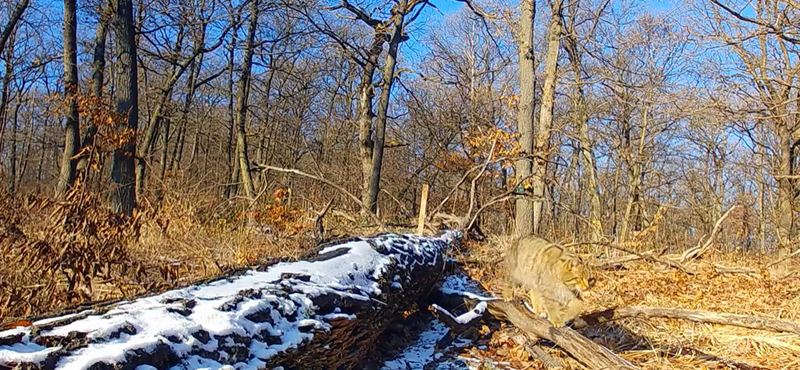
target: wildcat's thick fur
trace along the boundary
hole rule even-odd
[[[513,293],[521,290],[526,294],[532,309],[541,316],[548,319],[554,326],[560,327],[581,313],[583,300],[581,295],[582,291],[590,289],[595,282],[590,269],[580,258],[558,245],[541,238],[532,236],[515,239],[507,251],[505,258],[509,282]]]

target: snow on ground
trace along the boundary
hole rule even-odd
[[[476,368],[475,364],[460,358],[449,358],[440,360],[444,353],[450,351],[455,347],[463,347],[470,344],[469,340],[461,339],[456,340],[447,349],[437,350],[436,345],[448,332],[447,325],[433,318],[425,330],[420,333],[416,342],[407,348],[396,358],[385,362],[381,370],[393,370],[422,369],[427,365],[437,362],[435,369],[440,370],[464,370]],[[462,274],[456,274],[445,277],[440,290],[446,294],[458,294],[481,301],[471,310],[456,317],[452,317],[454,321],[464,324],[483,314],[487,308],[486,301],[495,299],[486,296],[480,286],[473,280]],[[450,315],[446,310],[439,310],[440,314]]]
[[[452,348],[448,348],[437,352],[436,345],[448,332],[448,327],[439,321],[434,319],[429,322],[427,328],[419,334],[418,340],[413,344],[405,349],[397,358],[385,362],[381,370],[395,370],[422,369],[427,365],[432,363],[443,356],[442,352],[446,352]],[[466,369],[465,363],[458,359],[450,359],[443,361],[450,363],[449,369]],[[449,346],[454,347],[462,347],[471,343],[467,340],[459,339]]]
[[[73,333],[84,333],[90,343],[60,358],[56,369],[86,369],[99,362],[112,364],[121,363],[135,350],[150,350],[167,344],[173,352],[185,360],[173,369],[255,369],[265,365],[265,360],[283,351],[294,348],[313,337],[311,330],[328,330],[329,326],[324,320],[336,316],[348,316],[336,310],[318,315],[311,298],[326,294],[333,294],[366,301],[381,293],[377,281],[390,263],[413,270],[418,263],[435,264],[445,246],[458,235],[451,232],[437,238],[423,238],[413,235],[384,235],[373,238],[357,239],[321,250],[320,254],[345,251],[342,255],[327,259],[276,264],[265,271],[251,270],[240,276],[175,290],[125,303],[101,315],[66,316],[34,322],[34,328],[59,320],[72,318],[74,322],[41,332],[38,337],[65,337]],[[61,350],[59,346],[47,348],[33,342],[30,326],[0,332],[0,341],[9,345],[0,345],[0,365],[12,366],[19,363],[43,363],[51,353]],[[250,361],[236,363],[234,368],[195,354],[199,352],[220,352],[218,361],[225,362],[225,346],[234,344],[230,339],[218,340],[230,334],[252,338],[249,345]],[[292,288],[287,295],[280,282],[283,274],[303,275],[292,281]],[[268,344],[255,338],[279,338],[276,344]],[[403,282],[395,275],[393,289],[400,289]],[[145,370],[152,368],[144,365],[138,369]],[[15,336],[22,336],[17,340],[9,340]],[[253,319],[260,314],[262,319]]]

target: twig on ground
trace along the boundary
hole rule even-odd
[[[752,329],[800,334],[800,325],[790,322],[768,318],[736,314],[720,313],[708,311],[653,307],[645,306],[633,306],[629,307],[614,308],[582,316],[588,322],[603,322],[603,320],[616,320],[624,318],[663,318],[687,320],[693,322],[735,326]]]
[[[796,251],[786,256],[768,264],[767,264],[766,268],[769,268],[781,263],[782,263],[790,259],[799,255],[800,255],[800,249],[799,247]]]

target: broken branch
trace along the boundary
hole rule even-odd
[[[740,206],[734,205],[727,210],[716,222],[712,231],[710,235],[703,245],[699,245],[684,252],[681,256],[681,262],[685,262],[691,259],[699,258],[703,254],[709,250],[716,235],[719,231],[721,227],[722,222],[730,215],[733,210]]]
[[[616,320],[624,318],[664,318],[686,320],[695,322],[742,327],[752,329],[800,334],[800,325],[790,322],[768,318],[736,314],[720,313],[707,311],[641,306],[631,306],[606,310],[584,316],[584,320],[588,322],[600,322],[604,320]]]
[[[629,370],[638,368],[629,362],[623,359],[605,347],[599,345],[573,330],[567,327],[559,328],[554,327],[546,320],[532,316],[528,311],[516,304],[500,300],[487,302],[489,311],[496,317],[505,318],[518,328],[527,334],[546,339],[554,343],[590,369],[612,369]]]

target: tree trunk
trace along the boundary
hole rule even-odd
[[[102,103],[102,96],[105,77],[105,69],[106,61],[105,56],[108,31],[109,13],[108,15],[109,7],[105,7],[100,15],[100,19],[96,29],[92,68],[92,78],[90,87],[93,100],[92,105],[93,110],[99,110]],[[97,133],[99,121],[103,118],[99,116],[92,116],[89,121],[87,130],[83,138],[81,145],[82,150],[95,146],[95,137]],[[78,171],[83,171],[88,168],[91,160],[89,153],[83,153],[78,161],[77,168]]]
[[[245,191],[245,195],[251,202],[255,201],[255,191],[250,170],[246,133],[246,126],[247,110],[250,87],[251,73],[255,35],[258,23],[259,11],[259,0],[252,0],[250,10],[250,20],[247,37],[245,44],[239,90],[237,94],[237,104],[236,125],[237,129],[236,142],[236,152],[242,185]]]
[[[165,179],[168,156],[169,139],[171,123],[171,118],[168,117],[164,117],[162,124],[161,144],[162,150],[161,149],[160,164],[159,183],[156,192],[156,199],[160,203],[163,199],[166,186],[164,183]]]
[[[12,37],[15,32],[17,23],[19,22],[24,12],[27,8],[29,4],[29,0],[22,0],[15,8],[1,34],[0,35],[0,55],[4,51],[7,43]]]
[[[395,9],[393,23],[394,27],[389,42],[389,47],[383,69],[383,78],[377,116],[375,134],[372,151],[372,163],[368,193],[369,201],[368,205],[371,212],[375,213],[377,206],[377,201],[380,188],[381,170],[382,166],[386,131],[387,117],[391,91],[393,84],[399,46],[404,40],[405,36],[403,31],[403,27],[408,4],[408,0],[399,0]]]
[[[3,89],[0,98],[0,117],[3,127],[3,135],[5,132],[5,125],[10,121],[8,115],[11,84],[13,78],[14,68],[14,47],[16,32],[13,32],[10,37],[9,47],[6,49],[5,70],[3,78]],[[14,186],[14,180],[16,173],[16,124],[12,121],[10,136],[11,146],[9,156],[9,160],[10,180],[8,185],[9,193],[13,195],[15,191]],[[0,141],[0,154],[3,150],[3,143]]]
[[[778,129],[778,136],[780,140],[780,154],[778,172],[783,176],[777,179],[778,186],[777,225],[778,247],[777,251],[779,255],[784,255],[791,251],[788,246],[794,233],[794,227],[793,223],[794,219],[793,211],[794,197],[794,188],[791,177],[793,174],[792,158],[793,142],[790,132],[785,123],[780,123]]]
[[[114,5],[114,25],[115,45],[117,50],[116,97],[116,113],[120,116],[118,133],[124,135],[125,139],[114,151],[111,177],[113,185],[112,194],[112,209],[116,212],[131,216],[136,204],[135,173],[134,157],[136,153],[136,130],[138,126],[138,75],[132,0],[112,0]]]
[[[574,74],[573,98],[572,98],[574,117],[579,137],[580,166],[583,170],[583,181],[589,194],[589,200],[588,218],[590,225],[591,241],[600,241],[603,236],[602,213],[597,175],[596,160],[591,140],[589,136],[589,115],[582,77],[582,55],[580,51],[575,27],[578,4],[574,4],[570,9],[570,24],[565,39],[564,46]]]
[[[79,126],[78,97],[77,42],[77,19],[76,0],[64,0],[63,47],[64,69],[64,97],[67,108],[65,118],[65,134],[64,149],[60,166],[60,176],[55,190],[57,198],[63,196],[74,183],[76,176],[77,161],[76,157],[80,149],[80,130]]]
[[[2,153],[4,147],[6,127],[8,121],[8,107],[10,95],[11,82],[13,77],[13,66],[14,42],[15,34],[11,34],[11,45],[6,51],[6,57],[4,61],[5,67],[3,78],[2,90],[0,93],[0,153]]]
[[[234,92],[234,82],[235,70],[234,66],[236,45],[238,41],[237,35],[238,33],[238,27],[236,27],[231,34],[231,41],[228,50],[228,76],[227,80],[228,90],[229,131],[228,134],[226,151],[227,157],[227,164],[229,168],[229,179],[228,183],[224,189],[224,198],[229,199],[235,195],[238,189],[237,185],[238,179],[238,158],[234,156],[235,149],[234,145],[237,131],[236,128],[236,116],[235,103],[236,98]],[[242,22],[238,16],[231,15],[231,22],[237,26]]]
[[[371,47],[368,51],[367,58],[362,67],[362,76],[361,81],[358,87],[358,103],[356,117],[359,128],[359,140],[360,144],[359,148],[362,168],[361,214],[362,220],[367,221],[370,213],[374,214],[376,210],[373,206],[371,199],[370,189],[372,181],[373,167],[372,161],[374,144],[372,138],[372,120],[374,115],[372,109],[372,100],[374,96],[373,78],[386,36],[376,31]]]
[[[196,82],[202,66],[203,60],[202,53],[197,60],[192,61],[189,71],[187,86],[187,92],[181,112],[178,129],[176,135],[176,142],[169,160],[166,164],[162,163],[161,180],[164,181],[166,177],[166,172],[174,170],[176,162],[180,165],[180,159],[185,139],[185,133],[188,122],[188,115],[193,99],[197,87]],[[195,46],[204,47],[204,43]]]
[[[619,370],[635,370],[639,368],[623,359],[607,348],[599,345],[575,331],[567,327],[557,328],[552,326],[548,321],[534,316],[525,308],[517,304],[498,300],[488,301],[488,311],[498,318],[505,318],[518,328],[533,338],[543,338],[551,341],[578,360],[589,369],[596,370],[614,369]]]
[[[552,4],[547,53],[545,63],[545,72],[539,121],[534,140],[534,154],[532,184],[534,200],[533,215],[533,233],[539,235],[543,209],[543,201],[546,186],[547,160],[549,155],[553,121],[553,113],[555,98],[555,88],[557,73],[557,66],[562,30],[561,20],[563,0],[554,0]]]
[[[519,53],[518,57],[520,89],[518,109],[518,128],[521,158],[516,161],[515,168],[517,185],[519,190],[526,189],[528,180],[532,173],[532,160],[529,156],[533,155],[535,90],[535,72],[533,42],[533,27],[536,11],[535,0],[522,0],[519,36]],[[534,201],[524,198],[516,199],[515,229],[515,235],[520,236],[530,235],[534,232],[533,223],[533,217]]]
[[[24,184],[25,175],[30,161],[30,156],[34,133],[33,132],[35,127],[34,126],[33,117],[28,122],[25,142],[24,145],[25,149],[24,150],[23,160],[21,162],[21,167],[18,174],[17,183],[20,184]],[[19,111],[19,106],[15,111],[15,121],[19,120],[18,119]]]
[[[175,86],[192,61],[201,51],[195,49],[189,59],[181,61],[178,59],[181,54],[183,46],[183,42],[186,32],[186,24],[181,24],[176,36],[176,40],[172,52],[174,60],[170,60],[172,65],[168,77],[163,86],[159,89],[160,93],[154,107],[142,141],[138,147],[138,151],[136,165],[136,191],[139,198],[145,195],[144,191],[148,161],[151,163],[154,156],[153,149],[155,142],[158,138],[161,126],[166,124],[166,119],[164,116],[164,111],[171,100],[173,91]]]
[[[19,101],[15,106],[14,117],[11,122],[11,152],[9,158],[10,163],[9,186],[9,192],[12,196],[17,192],[18,162],[18,158],[17,154],[18,150],[18,122],[17,118],[20,107]]]

